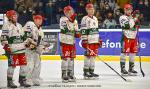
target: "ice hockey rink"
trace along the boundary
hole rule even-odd
[[[82,74],[83,76],[83,70],[82,72],[83,66],[83,60],[75,60],[75,75],[77,79],[75,83],[62,83],[61,80],[61,60],[42,60],[41,77],[42,78],[41,85],[40,87],[32,87],[29,89],[63,89],[67,88],[74,89],[150,89],[150,63],[148,62],[142,62],[143,71],[145,72],[146,76],[144,77],[143,78],[139,68],[139,62],[136,62],[135,67],[135,68],[138,72],[138,75],[136,76],[124,76],[127,80],[131,80],[130,82],[126,82],[122,79],[113,71],[100,61],[96,61],[96,68],[95,72],[99,74],[100,75],[99,79],[93,80],[84,80]],[[6,79],[7,65],[7,61],[5,60],[0,60],[0,88],[3,89],[7,89],[6,86]],[[109,65],[113,67],[114,69],[120,73],[120,68],[119,61],[106,61]],[[17,66],[17,69],[15,70],[14,81],[15,79],[15,84],[19,85],[17,81],[18,80],[18,76],[17,76],[19,72],[18,73],[19,68]],[[128,67],[128,62],[127,65],[126,67]],[[21,89],[23,88],[19,88],[17,89]]]

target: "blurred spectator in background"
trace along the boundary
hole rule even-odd
[[[56,24],[54,23],[56,23],[56,19],[53,18],[55,18],[54,15],[55,12],[54,11],[55,7],[54,9],[54,3],[50,0],[49,0],[48,4],[47,2],[45,9],[46,9],[45,17],[46,15],[46,23],[47,21],[46,25]]]
[[[118,24],[118,19],[121,13],[122,15],[123,11],[123,8],[124,4],[129,3],[131,3],[133,6],[134,10],[138,9],[142,13],[141,15],[142,19],[141,20],[141,24],[144,25],[149,26],[150,22],[150,4],[150,0],[0,0],[0,14],[2,13],[6,13],[7,10],[14,9],[19,13],[18,21],[23,25],[27,22],[27,21],[32,20],[32,14],[35,13],[43,14],[45,18],[45,20],[43,26],[53,28],[57,28],[58,26],[60,17],[64,15],[63,10],[64,6],[69,5],[73,6],[75,11],[78,15],[78,17],[77,19],[80,24],[81,19],[86,13],[84,8],[86,4],[90,2],[93,3],[94,7],[96,8],[96,12],[95,14],[99,20],[99,26],[100,28],[104,20],[106,21],[108,20],[107,15],[110,12],[114,13],[114,20],[116,20],[116,24]],[[119,28],[118,26],[117,28]]]
[[[112,11],[113,10],[114,10],[116,2],[116,0],[108,0],[108,3]]]
[[[95,17],[96,16],[98,20],[99,29],[100,28],[102,28],[103,20],[103,19],[99,10],[97,10],[96,13]]]
[[[77,11],[78,19],[78,23],[82,23],[81,22],[82,17],[86,15],[85,6],[86,3],[82,0],[79,0],[77,4],[76,13]]]
[[[33,0],[15,0],[15,8],[18,13],[19,13],[18,22],[22,25],[24,26],[26,22],[32,20],[33,6],[34,2],[33,4]]]
[[[150,0],[134,0],[130,1],[133,3],[134,10],[139,9],[137,10],[141,10],[139,11],[143,14],[143,18],[144,22],[141,24],[145,25],[148,25],[150,21],[150,16],[149,18],[150,14],[150,10],[149,12],[150,8],[150,5],[149,7],[150,1]]]
[[[111,12],[113,12],[113,10],[111,10],[111,8],[108,3],[109,2],[105,2],[104,7],[105,5],[104,9],[104,13],[103,13],[106,19],[108,13]]]
[[[113,13],[111,12],[110,11],[107,15],[107,17],[103,23],[103,26],[101,27],[108,29],[112,29],[116,27],[116,22],[113,17]]]
[[[121,14],[121,9],[118,9],[114,11],[114,18],[116,22],[116,27],[114,28],[121,28],[119,20],[120,16],[124,14],[122,12]]]
[[[117,0],[117,4],[121,7],[120,8],[124,9],[123,8],[126,3],[130,3],[131,0]]]
[[[0,0],[0,13],[6,13],[7,10],[11,10],[15,8],[14,7],[15,3],[14,5],[15,1],[13,0]]]
[[[56,3],[55,7],[56,11],[56,18],[58,24],[60,21],[59,22],[60,18],[61,17],[64,15],[63,10],[64,7],[68,5],[69,5],[69,0],[57,0]]]
[[[98,1],[97,5],[98,3],[97,11],[98,9],[101,13],[102,18],[105,19],[105,14],[104,16],[105,8],[105,4],[103,0],[99,0],[101,1]]]

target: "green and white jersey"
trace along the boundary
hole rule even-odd
[[[39,28],[36,26],[34,22],[30,21],[28,21],[25,25],[23,29],[24,29],[26,38],[31,38],[37,42],[38,42],[38,40],[40,40],[41,41],[44,37],[44,32],[43,32],[41,27]],[[42,38],[40,39],[38,38]],[[39,43],[40,43],[41,42],[39,42]]]
[[[12,54],[24,53],[25,52],[24,48],[25,49],[24,37],[22,36],[24,36],[24,32],[21,25],[18,23],[17,22],[15,26],[13,23],[9,22],[8,22],[4,24],[2,28],[2,39],[0,40],[4,41],[8,41],[8,44],[11,50]]]
[[[44,32],[43,32],[41,27],[39,28],[36,26],[34,22],[30,21],[28,21],[25,25],[23,29],[24,29],[25,33],[26,40],[28,38],[29,38],[33,39],[35,43],[36,41],[37,45],[37,46],[35,50],[32,51],[36,51],[41,54],[43,53],[43,50],[45,43],[43,40],[44,38]]]
[[[69,44],[73,45],[75,42],[75,35],[76,31],[79,31],[78,27],[78,23],[77,20],[74,20],[74,22],[69,21],[69,19],[68,18],[64,16],[65,17],[61,17],[60,20],[60,27],[61,31],[59,35],[59,39],[61,43]]]
[[[81,31],[81,35],[82,33],[81,39],[84,40],[88,40],[88,42],[89,44],[94,43],[99,43],[99,34],[98,25],[98,21],[96,17],[94,15],[92,18],[88,16],[84,16],[81,21],[81,29],[80,27]]]
[[[130,39],[135,39],[136,37],[137,31],[135,27],[135,22],[133,18],[134,17],[125,16],[127,15],[122,15],[122,17],[121,15],[119,19],[120,23],[120,24],[122,28],[123,34],[124,36]]]

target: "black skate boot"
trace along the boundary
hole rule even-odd
[[[76,79],[72,70],[68,70],[68,76],[69,80],[67,81],[71,82],[75,82],[76,80]]]
[[[23,76],[19,76],[19,80],[20,86],[26,87],[30,87],[32,86],[26,83],[26,78]]]
[[[67,71],[66,70],[62,70],[62,82],[64,83],[68,83],[69,79],[68,74],[67,76]]]
[[[84,79],[89,79],[93,77],[89,72],[89,69],[84,68],[83,70],[84,72],[83,77],[84,75]]]
[[[94,73],[94,69],[89,69],[89,73],[91,74],[93,78],[98,78],[99,76],[99,75]]]
[[[125,68],[125,62],[120,62],[121,72],[122,75],[127,76],[128,74],[128,73]]]
[[[129,62],[129,71],[128,69],[129,75],[134,76],[136,76],[137,75],[137,71],[134,70],[134,63],[133,62]]]
[[[13,82],[12,78],[8,77],[7,78],[7,87],[10,88],[17,88],[17,87]]]

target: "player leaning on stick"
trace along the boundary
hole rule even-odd
[[[120,22],[120,24],[122,28],[122,37],[121,42],[122,46],[121,51],[120,59],[121,73],[124,75],[136,75],[137,73],[138,72],[134,70],[134,61],[136,54],[138,51],[137,33],[137,31],[139,28],[138,24],[136,24],[137,22],[135,21],[137,21],[134,17],[133,19],[132,13],[133,9],[132,5],[128,4],[125,4],[124,8],[124,12],[125,14],[121,16],[119,20]],[[127,72],[125,68],[126,57],[127,53],[129,56],[129,69]]]
[[[19,80],[20,86],[29,87],[31,86],[26,83],[26,76],[27,70],[26,72],[26,67],[27,61],[26,63],[25,49],[25,45],[24,32],[22,27],[18,22],[17,24],[17,19],[18,15],[17,15],[16,11],[12,10],[8,11],[7,11],[6,15],[9,21],[9,22],[3,25],[2,30],[2,36],[1,40],[5,50],[7,54],[8,59],[8,63],[7,78],[7,86],[10,88],[17,88],[17,86],[13,83],[13,79],[14,71],[16,67],[16,66],[20,66],[19,76]]]
[[[84,78],[100,77],[99,76],[99,75],[94,73],[95,65],[95,59],[97,55],[98,57],[98,48],[101,46],[102,40],[100,39],[98,27],[98,21],[96,17],[94,15],[95,10],[93,4],[90,3],[86,5],[86,7],[87,15],[82,18],[81,25],[81,34],[82,46],[85,50],[84,69],[83,67],[84,74]]]
[[[60,20],[60,27],[61,31],[59,36],[61,48],[61,54],[62,52],[61,56],[62,60],[61,66],[62,74],[62,81],[65,82],[71,81],[75,81],[74,72],[74,59],[76,56],[75,40],[76,36],[77,38],[81,36],[80,35],[78,29],[78,24],[76,18],[75,20],[76,15],[72,7],[71,6],[67,6],[65,7],[64,8],[64,12],[65,16],[61,17]]]

